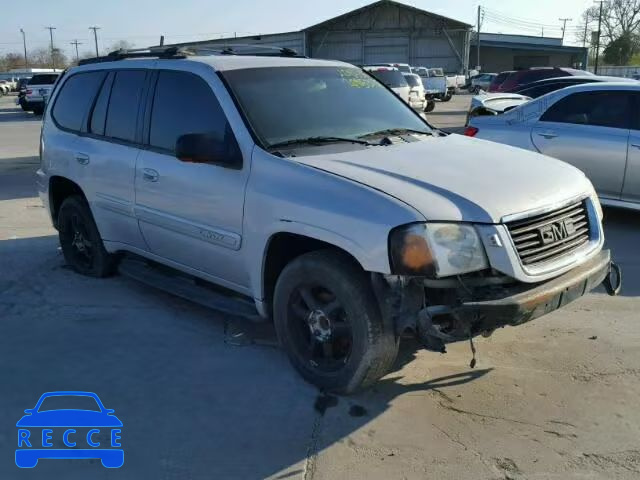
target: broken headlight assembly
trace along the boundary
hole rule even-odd
[[[391,233],[389,243],[392,271],[395,275],[418,276],[424,276],[432,278],[443,278],[487,269],[489,265],[486,253],[474,225],[457,223],[421,223],[397,228]]]

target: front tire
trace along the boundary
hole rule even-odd
[[[83,275],[99,278],[109,276],[114,270],[115,258],[105,250],[103,243],[89,207],[85,200],[79,196],[70,196],[63,201],[58,214],[59,239],[66,262],[75,271]]]
[[[385,324],[367,274],[347,255],[331,250],[321,250],[302,255],[286,266],[277,281],[274,298],[274,322],[279,341],[287,353],[292,364],[307,381],[326,391],[348,394],[370,386],[391,370],[397,355],[398,344],[393,327]]]

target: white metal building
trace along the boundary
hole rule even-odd
[[[170,46],[190,47],[195,50],[234,44],[256,44],[291,48],[310,57],[340,60],[359,65],[377,63],[408,63],[415,66],[440,67],[449,73],[465,73],[468,64],[471,33],[471,25],[391,0],[381,0],[309,27],[301,31],[245,37],[219,39],[175,44]]]

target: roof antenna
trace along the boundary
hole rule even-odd
[[[164,39],[165,39],[164,35],[161,35],[160,38],[160,46],[164,46]]]

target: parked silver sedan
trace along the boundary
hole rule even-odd
[[[565,88],[526,103],[502,115],[474,117],[470,119],[465,135],[511,145],[537,152],[565,161],[581,169],[592,181],[603,204],[640,210],[640,85],[621,83],[588,84]]]

